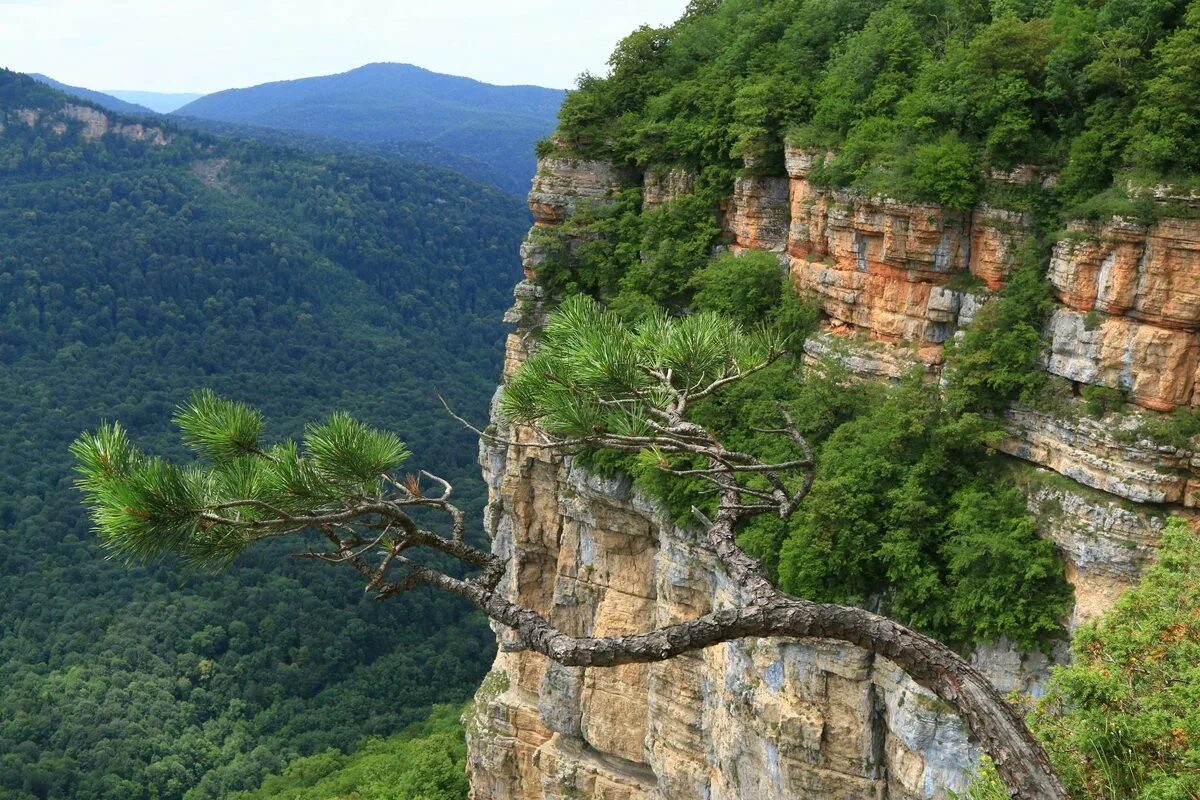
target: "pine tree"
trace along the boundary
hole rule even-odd
[[[580,638],[562,633],[536,611],[510,601],[497,588],[507,564],[469,541],[463,513],[451,502],[453,486],[429,472],[399,476],[409,452],[398,438],[340,414],[308,427],[302,442],[262,443],[262,416],[244,405],[200,391],[174,418],[200,461],[181,467],[140,453],[116,423],[80,437],[73,446],[83,491],[102,543],[115,554],[138,562],[172,553],[194,567],[224,567],[253,542],[317,530],[328,545],[298,555],[354,568],[380,599],[426,585],[464,597],[498,623],[513,630],[517,643],[567,666],[597,667],[659,661],[736,638],[775,636],[830,638],[849,642],[887,657],[956,710],[993,760],[1013,799],[1052,800],[1066,796],[1045,754],[1020,717],[983,676],[948,647],[891,620],[854,607],[817,603],[785,595],[771,584],[758,562],[739,547],[735,535],[741,523],[760,514],[791,515],[812,486],[814,462],[811,448],[782,408],[776,433],[790,444],[792,454],[774,462],[726,448],[711,432],[687,418],[693,404],[770,365],[786,352],[787,341],[767,326],[747,332],[731,320],[706,312],[678,318],[658,314],[631,328],[586,296],[566,300],[545,325],[539,349],[512,378],[501,399],[500,409],[512,425],[530,427],[519,443],[482,430],[485,439],[512,447],[571,452],[600,448],[635,453],[669,474],[708,481],[718,501],[713,517],[694,510],[713,551],[750,600],[743,605],[636,635]],[[427,529],[421,508],[441,513],[449,520],[444,530]],[[421,478],[437,487],[437,494],[426,494]],[[475,571],[465,578],[453,560]]]

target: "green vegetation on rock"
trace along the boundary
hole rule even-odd
[[[1200,8],[1183,0],[1060,0],[1053,2],[938,0],[891,0],[882,4],[853,0],[693,0],[679,22],[662,28],[643,27],[621,41],[611,58],[610,77],[583,76],[563,105],[557,138],[571,152],[637,166],[670,165],[735,171],[748,156],[757,170],[779,172],[784,141],[836,153],[813,174],[818,181],[911,200],[926,200],[966,209],[979,200],[985,173],[1030,163],[1062,174],[1054,193],[1061,204],[1077,204],[1130,178],[1140,185],[1191,180],[1200,167],[1195,141],[1200,132],[1200,75],[1194,55],[1200,36]]]
[[[1181,518],[1170,519],[1163,534],[1159,562],[1148,569],[1139,585],[1123,593],[1112,610],[1077,631],[1072,646],[1073,663],[1054,669],[1047,691],[1029,717],[1035,732],[1046,746],[1071,795],[1082,800],[1189,800],[1200,795],[1200,623],[1200,539]],[[986,761],[962,800],[1000,800],[1009,796],[990,762]]]
[[[1069,788],[1080,798],[1138,798],[1142,800],[1180,800],[1200,796],[1200,539],[1181,518],[1170,519],[1162,537],[1158,563],[1148,568],[1139,585],[1125,592],[1110,612],[1076,632],[1072,646],[1073,664],[1055,670],[1046,695],[1031,718]]]

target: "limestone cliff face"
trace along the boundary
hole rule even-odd
[[[1052,343],[1048,370],[1073,380],[1127,390],[1134,401],[1149,409],[1166,410],[1196,404],[1196,372],[1200,348],[1200,219],[1164,219],[1147,228],[1117,218],[1101,226],[1074,224],[1068,237],[1057,244],[1049,273],[1062,307],[1051,323]]]
[[[38,128],[57,136],[64,135],[73,128],[78,128],[84,141],[92,142],[106,135],[113,135],[134,141],[145,141],[158,146],[167,144],[170,137],[159,127],[137,123],[123,123],[115,120],[103,111],[87,106],[67,103],[54,112],[45,112],[39,109],[14,109],[0,113],[0,133],[4,130],[5,125],[20,124],[30,128]]]
[[[786,155],[787,177],[738,179],[724,219],[733,249],[759,249],[779,253],[798,287],[817,297],[826,318],[824,330],[805,344],[810,357],[836,357],[864,376],[895,378],[920,365],[936,378],[945,343],[972,320],[990,292],[1000,288],[1016,262],[1016,249],[1033,222],[1026,214],[982,205],[963,215],[934,205],[912,204],[813,187],[809,179],[817,153],[790,148]],[[1082,387],[1099,386],[1125,391],[1130,401],[1152,412],[1200,405],[1196,376],[1200,365],[1200,220],[1165,217],[1148,228],[1115,218],[1102,225],[1074,223],[1056,247],[1048,271],[1059,305],[1048,323],[1045,369]],[[1119,436],[1110,424],[1016,410],[1009,417],[1011,435],[1002,449],[1087,485],[1139,503],[1173,504],[1189,508],[1200,504],[1200,461],[1194,453]],[[1026,167],[991,178],[1013,184],[1051,180]]]
[[[735,800],[739,798],[836,800],[939,797],[947,786],[961,788],[963,769],[977,758],[960,723],[890,663],[843,643],[754,640],[725,645],[661,664],[602,669],[562,668],[533,653],[499,653],[488,692],[481,692],[470,726],[470,764],[473,800],[534,800],[584,797],[611,800]],[[618,635],[686,619],[740,602],[739,590],[692,532],[678,528],[621,482],[601,480],[538,448],[483,447],[481,459],[491,492],[487,521],[494,549],[511,563],[503,587],[510,597],[545,612],[557,626],[576,635]],[[539,316],[539,288],[523,283],[506,361],[511,369],[523,361]],[[1026,689],[1031,674],[1016,659],[1002,679]],[[522,428],[509,434],[524,442],[538,434]]]
[[[473,800],[533,800],[588,797],[608,800],[945,798],[947,789],[960,788],[978,757],[957,720],[889,663],[855,648],[832,642],[757,640],[725,645],[659,665],[584,670],[560,668],[533,654],[501,652],[469,726]],[[790,149],[786,176],[740,178],[722,209],[728,247],[774,252],[801,288],[819,297],[826,323],[804,346],[809,358],[837,358],[866,377],[895,378],[920,365],[936,380],[945,344],[1005,281],[1029,218],[1010,210],[982,207],[966,213],[818,189],[807,180],[817,154]],[[504,590],[571,633],[601,635],[644,630],[738,602],[738,590],[700,544],[619,482],[602,481],[539,448],[485,448],[480,454],[490,489],[488,523],[495,550],[510,560]],[[1046,369],[1076,382],[1124,388],[1149,413],[1193,402],[1200,309],[1194,274],[1200,227],[1187,220],[1165,220],[1148,230],[1116,221],[1100,227],[1076,226],[1056,249],[1051,274],[1061,306],[1050,323]],[[1143,441],[1116,423],[1016,409],[1010,413],[1004,451],[1040,466],[1028,489],[1030,506],[1062,553],[1077,596],[1073,624],[1103,612],[1152,558],[1165,512],[1193,505],[1200,465],[1192,453]],[[599,203],[640,180],[646,204],[660,204],[691,190],[695,177],[682,170],[651,170],[637,177],[586,161],[544,160],[530,198],[537,225],[559,225],[583,200]],[[1003,689],[1037,693],[1050,661],[1065,656],[1019,653],[1002,642],[978,648],[972,659]],[[504,370],[511,375],[535,344],[533,333],[544,318],[540,286],[528,281],[519,286]],[[533,236],[523,251],[527,275],[534,276],[544,254]],[[1024,168],[992,179],[1012,183],[1053,180]],[[520,429],[509,437],[526,442],[538,432]]]

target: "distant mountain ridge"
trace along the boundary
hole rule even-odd
[[[121,100],[144,106],[157,113],[171,113],[186,104],[194,101],[204,96],[204,93],[189,92],[185,93],[171,92],[158,92],[139,90],[107,90],[106,93]]]
[[[486,164],[503,176],[510,191],[525,192],[536,167],[533,144],[553,130],[564,91],[533,86],[496,86],[467,78],[441,74],[408,64],[374,63],[340,74],[269,83],[242,89],[231,89],[207,95],[175,111],[177,116],[287,130],[363,143],[421,141]]]
[[[296,131],[210,120],[194,117],[171,117],[177,124],[192,129],[226,137],[251,140],[327,154],[346,156],[365,156],[410,162],[451,170],[479,182],[500,188],[511,194],[519,194],[527,190],[528,186],[518,186],[484,162],[459,154],[425,141],[402,140],[377,143],[352,141]]]
[[[100,91],[64,84],[45,75],[30,72],[28,76],[41,83],[66,94],[84,99],[116,113],[141,116],[157,114],[150,108]]]

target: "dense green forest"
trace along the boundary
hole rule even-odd
[[[180,117],[175,120],[181,126],[224,137],[246,139],[342,157],[371,157],[402,160],[450,170],[482,183],[488,184],[523,197],[529,189],[530,175],[526,173],[506,175],[484,162],[425,141],[415,140],[398,140],[382,142],[359,142],[291,130],[208,120],[195,117]]]
[[[161,123],[166,142],[113,133],[88,142],[83,124],[61,114],[65,97],[18,74],[0,71],[0,419],[0,700],[0,797],[9,800],[115,797],[148,800],[219,798],[254,787],[296,757],[353,748],[365,736],[387,736],[425,717],[433,704],[465,701],[492,660],[493,638],[483,621],[446,597],[418,594],[384,604],[368,603],[358,581],[269,547],[242,560],[226,575],[191,574],[172,565],[131,568],[104,559],[72,485],[69,442],[105,419],[119,419],[147,449],[183,455],[169,420],[173,408],[203,385],[262,407],[273,419],[272,435],[298,435],[304,423],[338,409],[401,432],[414,452],[412,464],[450,477],[475,520],[483,499],[472,437],[442,411],[434,391],[470,417],[483,418],[501,365],[502,312],[519,273],[518,243],[530,220],[519,200],[453,173],[390,161],[316,155],[250,142],[232,142]]]
[[[1200,5],[1184,0],[727,0],[694,0],[673,27],[640,29],[621,42],[611,57],[609,77],[585,76],[563,106],[556,140],[570,150],[623,163],[690,166],[726,176],[751,157],[757,170],[780,170],[783,142],[834,150],[816,174],[816,180],[965,208],[982,197],[984,171],[1026,162],[1047,167],[1061,175],[1053,194],[1061,203],[1080,204],[1129,179],[1143,185],[1163,180],[1192,185],[1200,166],[1200,74],[1195,55],[1200,42]]]
[[[391,737],[369,739],[353,754],[347,755],[333,748],[321,753],[293,761],[281,774],[269,776],[257,790],[234,795],[230,800],[332,800],[337,797],[358,800],[466,800],[468,789],[466,770],[466,744],[458,717],[464,710],[454,707],[438,707],[429,719]]]
[[[563,91],[532,86],[496,86],[466,78],[440,74],[406,64],[379,63],[366,65],[345,73],[269,83],[243,89],[231,89],[207,95],[173,112],[179,117],[271,129],[366,144],[390,154],[407,152],[419,156],[422,152],[415,142],[433,146],[438,154],[448,153],[488,166],[501,188],[524,195],[535,168],[534,143],[553,129],[555,115],[563,99]],[[437,163],[455,168],[445,155]]]

